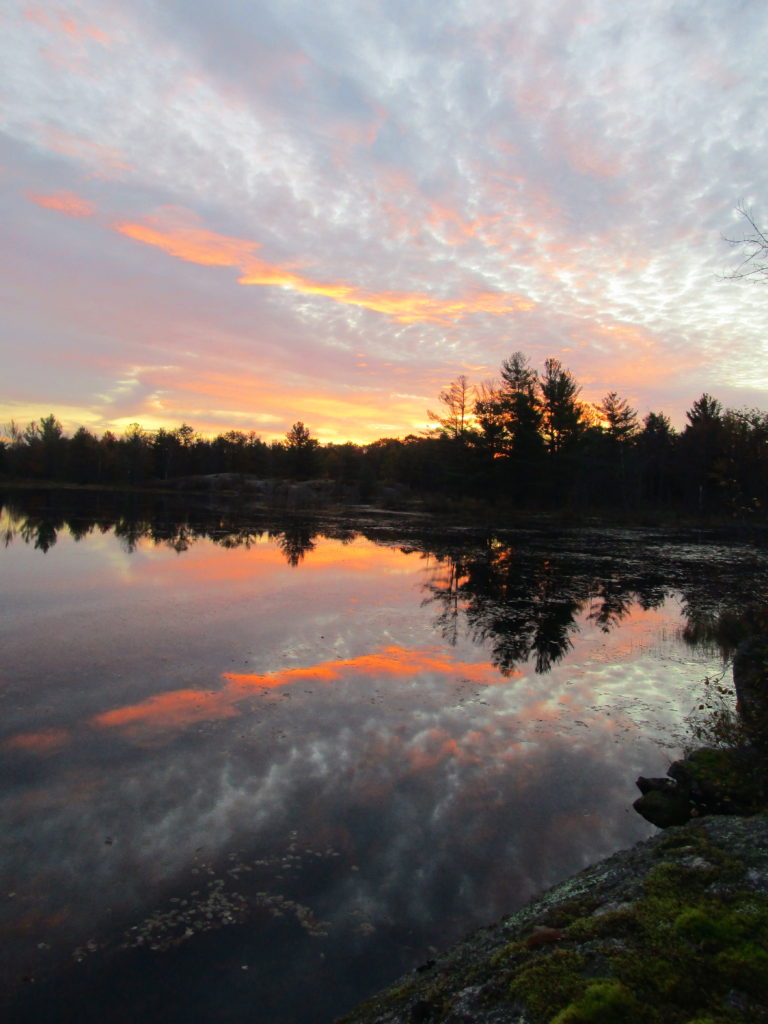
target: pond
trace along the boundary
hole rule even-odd
[[[721,657],[702,639],[716,614],[745,600],[766,582],[766,553],[750,539],[640,531],[529,528],[502,534],[477,529],[446,533],[423,521],[372,515],[364,520],[277,518],[156,498],[19,494],[4,500],[0,570],[3,586],[1,705],[3,1006],[10,1019],[36,1021],[267,1021],[271,1024],[323,1024],[469,931],[514,910],[543,888],[655,830],[632,811],[637,775],[661,775],[686,741],[685,718],[701,694],[703,678],[723,670]]]

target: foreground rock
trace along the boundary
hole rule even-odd
[[[766,754],[764,748],[753,745],[730,749],[702,748],[693,751],[685,758],[673,763],[668,770],[668,778],[638,778],[637,783],[642,795],[632,804],[636,811],[659,828],[683,824],[693,817],[717,814],[753,815],[766,806],[768,795],[766,791]]]
[[[415,1021],[466,1024],[577,1024],[581,1022],[646,1022],[662,1024],[717,1024],[768,1021],[768,814],[750,817],[722,816],[701,819],[665,831],[576,875],[492,927],[480,931],[398,981],[393,986],[341,1019],[340,1024],[408,1024]]]

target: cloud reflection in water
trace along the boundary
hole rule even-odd
[[[231,922],[222,916],[219,957],[246,956],[265,965],[248,998],[265,998],[266,973],[283,986],[302,964],[342,993],[354,976],[358,995],[447,942],[523,902],[534,891],[649,832],[645,823],[629,815],[634,775],[663,769],[667,756],[659,743],[688,711],[692,681],[704,675],[704,662],[677,644],[680,605],[676,599],[644,608],[631,600],[615,622],[594,615],[594,602],[579,604],[569,631],[572,646],[548,673],[537,672],[535,655],[499,665],[498,631],[482,635],[460,622],[510,607],[486,589],[458,594],[460,627],[446,637],[432,604],[421,604],[429,586],[446,569],[440,558],[380,545],[314,536],[314,548],[297,570],[286,564],[277,538],[263,539],[245,551],[199,540],[182,554],[139,540],[127,567],[106,545],[87,550],[87,536],[76,550],[62,534],[58,560],[23,548],[25,579],[36,573],[37,590],[7,625],[8,637],[32,624],[47,631],[49,648],[17,643],[18,659],[9,668],[6,691],[14,696],[0,752],[5,780],[4,873],[15,896],[3,908],[5,936],[15,951],[10,981],[25,969],[45,972],[45,962],[65,960],[90,939],[114,951],[144,919],[170,920],[171,900],[202,900],[189,894],[221,881],[222,905],[241,908]],[[77,559],[84,544],[90,569],[84,590],[77,591]],[[114,685],[101,667],[119,650],[121,676]],[[70,646],[86,621],[100,624],[86,645]],[[302,914],[324,923],[327,936],[302,926]],[[48,573],[67,605],[49,599]],[[180,948],[210,950],[203,939],[190,938]],[[514,594],[520,616],[521,579]]]

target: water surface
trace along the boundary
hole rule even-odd
[[[751,545],[643,532],[443,536],[414,526],[225,517],[215,510],[67,510],[47,497],[7,503],[4,516],[1,707],[3,986],[16,1020],[88,1020],[325,1022],[462,935],[519,907],[535,892],[654,830],[631,810],[637,774],[662,774],[684,741],[684,723],[705,675],[721,669],[716,652],[685,644],[683,635],[765,573],[762,552]]]

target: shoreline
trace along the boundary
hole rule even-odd
[[[644,1021],[671,1024],[687,1022],[754,1022],[768,1020],[768,994],[765,989],[768,931],[768,812],[750,816],[710,816],[668,829],[585,869],[537,897],[519,911],[467,937],[336,1020],[335,1024],[402,1024],[409,1021],[437,1024],[565,1024]]]

